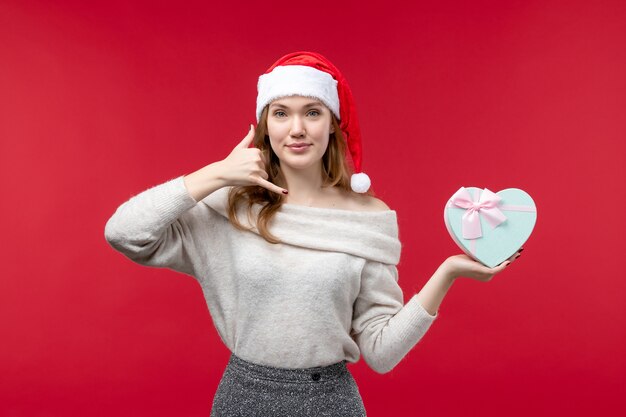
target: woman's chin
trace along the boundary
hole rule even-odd
[[[295,170],[303,170],[308,169],[315,165],[316,163],[320,163],[320,160],[313,161],[308,158],[289,158],[287,159],[281,160],[280,164],[289,168]]]

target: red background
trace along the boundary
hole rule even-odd
[[[0,284],[0,416],[207,416],[229,354],[214,328],[199,286],[192,278],[169,270],[140,267],[110,248],[104,238],[104,224],[121,203],[142,190],[226,157],[254,120],[257,77],[279,57],[294,50],[317,50],[336,64],[348,79],[357,102],[364,143],[363,166],[380,198],[398,212],[403,250],[399,270],[406,301],[420,289],[446,257],[460,252],[446,232],[442,217],[444,203],[461,186],[525,189],[536,201],[539,219],[520,259],[487,284],[461,277],[441,304],[440,317],[422,340],[392,372],[380,376],[361,360],[351,367],[370,416],[473,416],[624,415],[625,405],[626,345],[625,282],[623,278],[626,135],[626,3],[622,1],[556,1],[322,2],[230,2],[0,1],[0,170],[3,274]]]

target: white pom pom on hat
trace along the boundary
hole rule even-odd
[[[360,193],[364,193],[370,188],[371,182],[369,176],[362,172],[360,173],[356,173],[352,175],[351,180],[351,187],[355,192]]]
[[[256,117],[258,123],[264,107],[276,99],[287,96],[296,95],[317,98],[329,108],[340,122],[340,128],[344,135],[352,160],[355,172],[351,178],[351,189],[358,193],[365,193],[370,188],[371,182],[367,174],[361,171],[362,159],[362,150],[361,135],[352,94],[346,80],[338,69],[327,59],[319,53],[304,51],[298,51],[286,55],[277,60],[266,72],[259,77],[257,87]]]

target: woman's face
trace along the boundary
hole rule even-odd
[[[327,149],[329,140],[329,135],[334,132],[331,113],[329,109],[317,99],[299,96],[291,96],[277,99],[270,103],[268,111],[267,124],[267,131],[272,149],[280,160],[281,165],[286,164],[295,169],[303,169],[319,163]]]

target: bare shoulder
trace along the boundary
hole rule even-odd
[[[346,210],[359,211],[387,211],[392,210],[385,202],[378,198],[367,194],[363,194],[341,189],[339,187],[335,187],[331,190],[329,190],[329,195],[322,207],[334,208]]]
[[[392,209],[388,206],[385,202],[378,198],[370,195],[360,194],[354,193],[353,199],[354,209],[358,211],[387,211]]]

